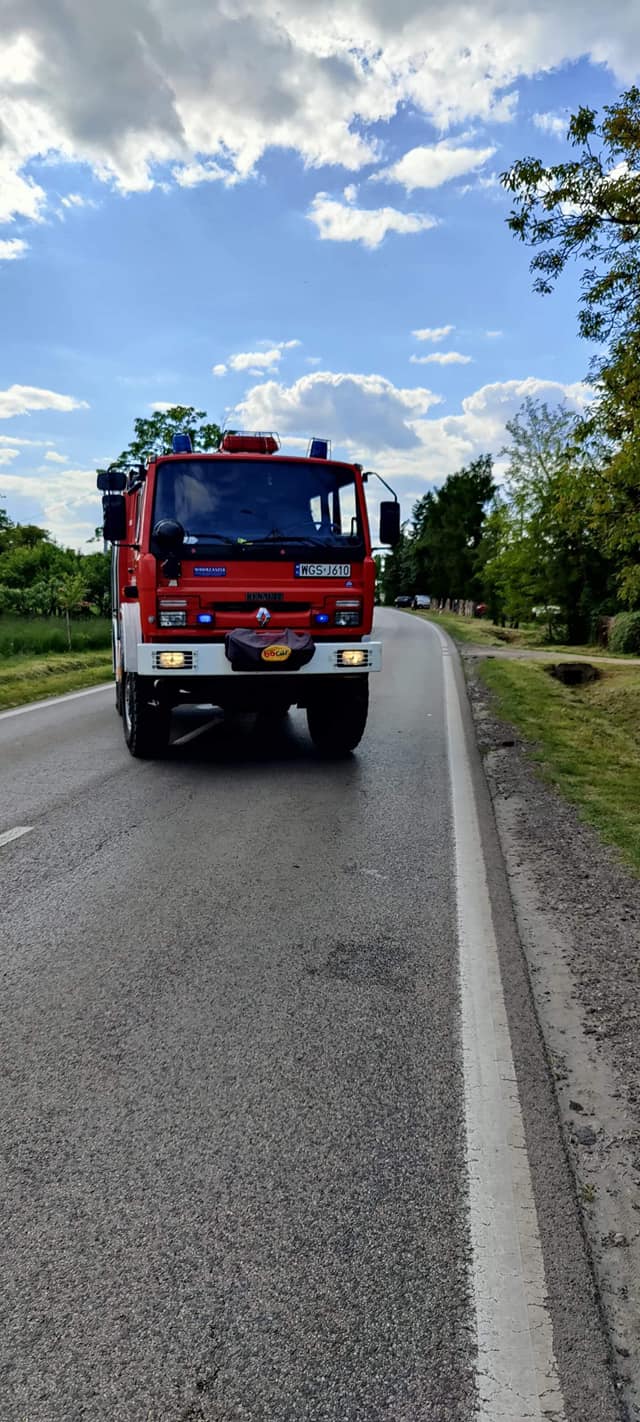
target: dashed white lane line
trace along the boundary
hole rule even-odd
[[[5,845],[31,832],[34,827],[26,826],[17,826],[0,834],[0,847]]]
[[[467,1156],[472,1267],[478,1351],[477,1374],[480,1416],[486,1422],[565,1422],[564,1404],[558,1380],[540,1239],[501,978],[481,837],[458,691],[448,643],[437,628],[443,651],[445,696],[455,846]]]
[[[114,690],[114,683],[110,682],[76,692],[66,693],[60,696],[42,699],[28,704],[0,712],[0,721],[13,717],[37,711],[77,699],[103,692]]]

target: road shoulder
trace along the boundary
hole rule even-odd
[[[640,885],[571,806],[539,778],[527,756],[527,747],[516,731],[497,718],[490,694],[478,674],[477,662],[462,651],[475,731],[492,802],[511,895],[538,1019],[553,1075],[566,1152],[572,1168],[580,1210],[593,1261],[601,1303],[613,1348],[620,1389],[629,1419],[640,1419],[640,1054],[638,1043],[640,996],[638,929],[640,922]]]

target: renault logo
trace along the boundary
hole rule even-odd
[[[266,626],[271,620],[271,614],[267,608],[262,606],[257,610],[256,619],[259,625],[262,627]]]

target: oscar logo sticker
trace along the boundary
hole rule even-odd
[[[263,661],[268,662],[281,663],[289,659],[292,650],[287,646],[278,644],[273,644],[262,649],[261,657]]]

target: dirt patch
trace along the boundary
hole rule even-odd
[[[545,668],[549,675],[563,684],[569,686],[579,686],[589,684],[599,679],[601,675],[600,671],[589,662],[572,662],[568,661],[550,665]]]

